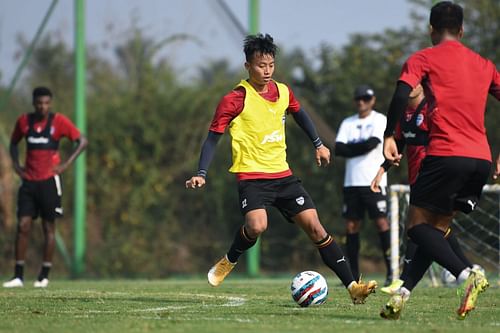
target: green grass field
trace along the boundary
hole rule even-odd
[[[468,332],[500,332],[500,288],[491,286],[480,298],[477,309],[464,321],[455,320],[454,311],[458,303],[454,288],[417,288],[406,308],[401,320],[395,322],[379,319],[378,311],[388,297],[381,293],[370,296],[364,305],[352,305],[346,290],[338,285],[334,278],[329,279],[330,291],[327,303],[317,307],[301,308],[293,303],[289,291],[290,279],[269,279],[249,280],[230,278],[219,288],[209,287],[205,280],[173,280],[155,281],[133,280],[79,281],[52,281],[50,287],[44,290],[33,289],[30,284],[20,289],[0,289],[1,332],[156,332],[212,332],[216,333],[243,332],[376,332]]]

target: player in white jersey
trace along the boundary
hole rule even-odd
[[[346,164],[343,190],[344,194],[343,215],[346,221],[346,250],[354,276],[359,278],[359,267],[358,260],[360,244],[359,235],[360,227],[366,211],[377,227],[382,251],[387,270],[385,285],[392,281],[392,272],[390,266],[390,232],[387,217],[387,208],[386,193],[387,179],[384,174],[380,184],[382,190],[379,194],[372,192],[370,188],[371,182],[377,172],[375,166],[379,165],[384,161],[382,144],[383,140],[383,134],[386,124],[386,117],[373,109],[376,99],[373,89],[365,84],[355,88],[354,99],[358,112],[351,116],[344,119],[340,126],[336,140],[335,154],[346,158]]]

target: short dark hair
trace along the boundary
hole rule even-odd
[[[244,51],[247,62],[251,61],[252,58],[255,53],[272,55],[274,59],[277,50],[277,46],[275,45],[272,37],[268,34],[263,35],[259,33],[260,34],[246,36],[244,40]]]
[[[46,87],[40,86],[41,87],[36,87],[33,91],[32,96],[33,94],[33,99],[34,101],[37,97],[44,96],[50,96],[52,99],[52,93],[50,89]]]
[[[461,6],[450,1],[442,1],[433,6],[431,10],[430,17],[430,24],[435,31],[440,32],[448,31],[450,33],[457,35],[460,31],[463,24],[463,9]]]

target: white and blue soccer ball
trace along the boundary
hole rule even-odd
[[[294,301],[302,307],[307,307],[313,305],[319,305],[326,302],[328,294],[328,287],[325,278],[317,272],[313,271],[305,271],[296,275],[293,279],[291,285],[291,294]]]

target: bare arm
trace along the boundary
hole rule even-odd
[[[88,141],[86,137],[82,135],[81,135],[79,139],[75,140],[77,144],[76,148],[73,151],[69,158],[64,162],[55,167],[54,170],[57,174],[60,174],[64,172],[74,161],[87,146],[88,145]]]
[[[493,178],[496,179],[500,178],[500,152],[497,156],[495,163],[495,167],[493,175]]]
[[[15,142],[11,141],[10,144],[9,149],[11,160],[12,160],[15,172],[22,178],[25,178],[25,171],[24,167],[21,166],[19,162],[19,156],[18,145],[17,147],[18,142]]]

